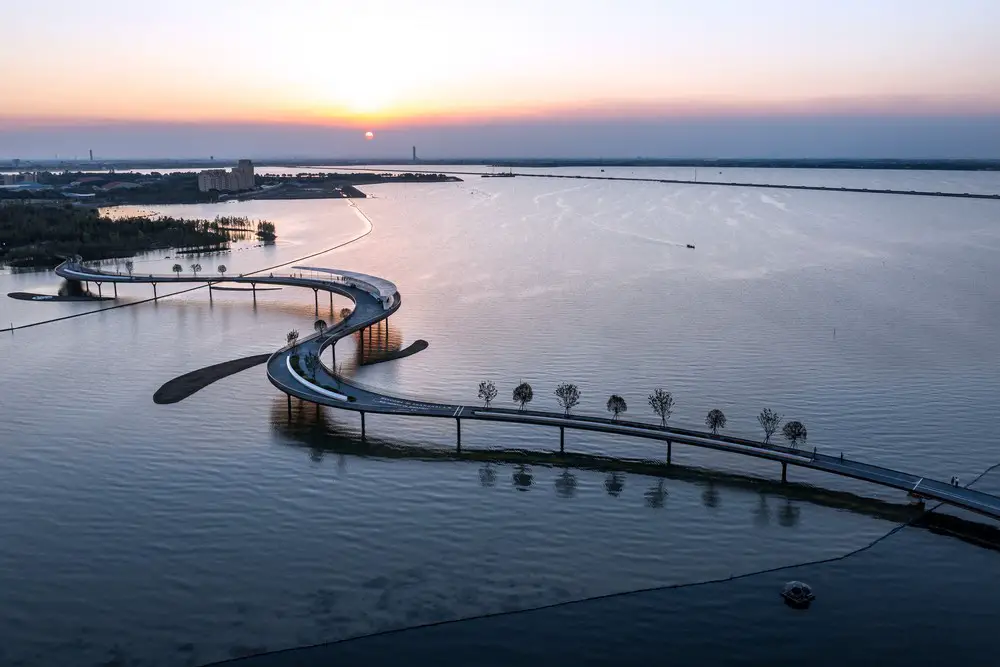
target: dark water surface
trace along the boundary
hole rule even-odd
[[[639,588],[701,581],[836,556],[865,545],[896,525],[886,517],[735,480],[733,474],[776,478],[776,467],[724,454],[675,447],[674,462],[730,475],[653,478],[635,474],[450,460],[378,449],[400,445],[450,448],[453,423],[370,416],[368,448],[360,444],[358,417],[294,403],[292,414],[258,367],[214,384],[178,404],[153,405],[152,395],[166,380],[199,367],[278,348],[289,329],[312,330],[313,294],[289,289],[250,294],[201,291],[0,336],[0,665],[191,664],[444,620],[521,609]],[[710,408],[723,408],[732,433],[756,434],[754,416],[765,405],[808,424],[811,446],[921,474],[968,479],[1000,459],[993,422],[1000,409],[1000,203],[984,201],[526,179],[471,179],[463,183],[375,186],[365,201],[283,201],[158,208],[183,215],[248,215],[277,222],[279,244],[196,259],[210,271],[221,262],[234,274],[288,261],[358,237],[374,226],[370,236],[305,263],[358,270],[390,278],[403,293],[404,307],[389,320],[389,349],[426,338],[429,348],[407,359],[357,369],[353,341],[339,343],[337,361],[363,381],[397,393],[471,401],[480,379],[495,379],[504,401],[521,378],[535,385],[535,406],[553,409],[556,383],[576,381],[584,396],[579,411],[600,413],[611,391],[626,396],[630,416],[651,418],[643,397],[657,385],[675,392],[677,424],[699,425]],[[821,605],[790,623],[830,622],[833,632],[902,637],[919,612],[889,613],[889,604],[995,624],[1000,614],[984,600],[998,582],[996,553],[909,528],[865,554],[808,572],[822,591]],[[761,624],[732,624],[732,642],[776,641],[786,610],[773,599],[783,575],[612,603],[640,606],[601,614],[692,615],[673,637],[692,648],[712,644],[726,618],[760,614]],[[558,433],[541,427],[469,424],[463,431],[464,447],[558,448]],[[16,325],[92,310],[94,304],[25,302],[2,298],[0,320]],[[576,451],[662,459],[656,444],[574,432],[566,444]],[[902,504],[902,493],[796,470],[794,480]],[[0,291],[56,292],[60,279],[44,273],[0,274]],[[163,253],[138,261],[136,272],[168,272],[175,259]],[[562,610],[537,623],[561,640]],[[851,658],[844,643],[824,636],[825,654]],[[347,303],[320,300],[321,315],[331,320]],[[151,297],[149,287],[121,287],[123,300]],[[1000,493],[1000,475],[988,475],[975,488]],[[911,176],[881,171],[872,177],[882,186]],[[979,645],[970,620],[951,632],[969,631],[967,648]],[[962,608],[955,592],[970,586],[978,587]]]

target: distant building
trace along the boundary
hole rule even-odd
[[[201,171],[198,176],[198,186],[200,191],[207,192],[213,190],[227,192],[249,190],[255,187],[254,167],[251,160],[239,160],[237,167],[227,171],[223,169],[211,169]]]
[[[38,176],[37,172],[28,172],[26,173],[7,173],[3,174],[3,185],[8,186],[26,183],[38,183]]]

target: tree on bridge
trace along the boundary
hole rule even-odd
[[[710,428],[714,436],[717,435],[719,429],[725,428],[727,420],[723,412],[718,409],[712,409],[707,415],[705,421],[706,426]]]
[[[293,329],[286,334],[286,340],[287,344],[293,347],[296,345],[299,336],[299,332]]]
[[[569,383],[565,383],[558,386],[554,393],[557,397],[559,405],[563,408],[565,417],[569,417],[572,408],[579,404],[580,394],[578,387],[574,384]]]
[[[190,265],[190,267],[196,278],[198,273],[198,272],[202,270],[202,266],[198,263],[194,263]]]
[[[478,392],[478,397],[484,401],[484,407],[489,408],[492,401],[498,396],[498,391],[493,381],[480,381]]]
[[[134,267],[134,262],[131,260],[126,260],[124,264],[126,270],[131,278],[133,273]]]
[[[782,429],[783,436],[790,442],[792,447],[797,447],[800,440],[805,442],[807,438],[807,428],[799,421],[790,421],[786,423]]]
[[[625,400],[621,395],[614,394],[609,397],[606,405],[608,412],[613,413],[613,418],[616,422],[619,418],[619,414],[627,411],[627,405]]]
[[[352,311],[350,308],[342,308],[340,312],[340,315],[341,319],[346,319],[351,315]]]
[[[172,270],[177,276],[179,279],[180,274],[183,269],[182,265],[178,264],[180,263],[176,263],[172,266]]]
[[[218,271],[220,275],[224,278],[227,271],[227,269],[226,265],[222,264],[220,264],[217,268]]]
[[[328,327],[327,323],[321,319],[317,319],[314,324],[314,330],[318,333],[322,334]]]
[[[531,402],[533,399],[533,390],[530,384],[522,381],[514,389],[512,395],[513,402],[517,403],[519,406],[519,410],[524,410],[526,404]]]
[[[758,415],[757,420],[765,433],[765,443],[769,443],[770,438],[777,430],[781,422],[782,418],[778,413],[766,408]]]
[[[674,400],[671,393],[661,388],[658,388],[648,396],[648,403],[653,410],[661,419],[661,427],[666,429],[674,404]]]

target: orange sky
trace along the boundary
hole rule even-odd
[[[551,116],[627,116],[859,112],[912,113],[976,113],[1000,111],[1000,55],[992,26],[1000,25],[1000,2],[957,0],[951,3],[851,0],[835,3],[802,3],[789,0],[677,2],[670,0],[552,0],[548,2],[373,1],[347,10],[335,3],[290,0],[283,2],[199,3],[186,0],[156,4],[109,1],[98,5],[42,0],[30,11],[6,12],[0,26],[0,58],[6,64],[0,77],[0,116],[10,119],[315,122],[364,126]]]

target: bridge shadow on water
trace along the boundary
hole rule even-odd
[[[619,497],[629,477],[642,477],[650,486],[644,493],[644,504],[651,508],[664,507],[669,496],[669,483],[673,481],[696,485],[702,489],[701,499],[706,508],[718,507],[722,501],[720,490],[734,490],[759,494],[759,503],[753,510],[753,521],[764,526],[775,519],[778,525],[791,528],[800,521],[799,501],[901,524],[905,523],[950,535],[979,546],[1000,549],[1000,527],[959,516],[929,512],[914,504],[887,501],[795,482],[782,482],[765,478],[654,460],[625,458],[596,454],[494,447],[486,449],[463,447],[461,451],[451,448],[370,436],[363,440],[359,433],[332,418],[327,408],[293,398],[290,412],[285,398],[275,397],[270,410],[270,422],[274,431],[293,446],[307,450],[311,459],[318,462],[331,455],[427,461],[479,463],[477,475],[484,488],[509,483],[517,490],[527,492],[537,486],[533,466],[562,470],[553,483],[559,498],[570,499],[576,495],[577,480],[574,471],[605,472],[604,488],[609,496]],[[499,466],[515,466],[512,474]]]

